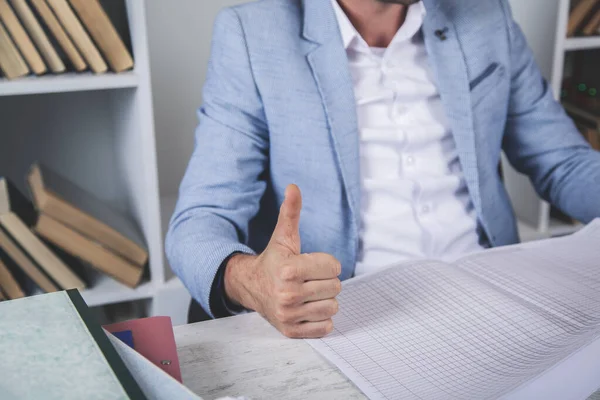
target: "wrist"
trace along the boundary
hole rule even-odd
[[[226,265],[224,275],[224,289],[225,295],[230,302],[237,306],[241,306],[247,309],[255,309],[252,301],[252,297],[248,295],[248,290],[245,286],[245,283],[249,281],[246,277],[252,268],[257,256],[238,254],[230,258]]]

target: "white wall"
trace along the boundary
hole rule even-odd
[[[175,196],[192,151],[194,130],[197,124],[196,109],[201,105],[201,90],[205,78],[214,18],[221,8],[245,2],[246,0],[146,0],[152,84],[157,142],[160,189],[162,196]]]
[[[538,64],[544,76],[549,80],[552,78],[552,67],[554,51],[559,0],[510,0],[511,5],[515,19],[520,25],[535,55]]]
[[[536,61],[542,73],[547,80],[551,81],[554,54],[559,4],[559,0],[510,0],[515,19],[520,25],[535,56]],[[537,229],[541,227],[547,216],[540,200],[528,178],[514,170],[504,158],[503,166],[506,186],[517,216],[520,220]],[[522,231],[522,239],[527,239]]]

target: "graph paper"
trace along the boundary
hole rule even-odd
[[[400,265],[375,274],[348,281],[339,297],[340,311],[334,318],[335,331],[324,339],[308,341],[311,345],[344,373],[371,399],[493,399],[509,394],[600,336],[600,222],[596,222],[580,233],[571,237],[483,252],[450,264],[428,261]],[[600,386],[599,380],[588,394]]]

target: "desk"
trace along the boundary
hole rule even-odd
[[[344,376],[333,367],[304,341],[285,338],[257,314],[253,313],[234,317],[188,325],[177,326],[174,330],[183,381],[186,386],[206,400],[210,400],[223,396],[237,396],[244,395],[253,399],[284,399],[288,400],[331,399],[365,399],[364,395]]]

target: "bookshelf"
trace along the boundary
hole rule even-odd
[[[155,292],[152,281],[144,282],[133,290],[106,276],[98,275],[94,280],[94,286],[85,290],[81,293],[88,306],[92,307],[124,302],[148,299],[152,299]]]
[[[560,96],[565,69],[565,60],[567,53],[574,51],[587,51],[600,50],[600,36],[582,37],[567,37],[567,27],[569,16],[571,0],[529,0],[525,2],[517,0],[510,0],[516,20],[520,23],[544,76],[549,80],[556,98]],[[582,224],[571,224],[552,218],[550,205],[538,196],[528,179],[514,170],[504,156],[502,163],[506,186],[518,219],[519,232],[523,240],[534,240],[557,236],[567,235],[575,232],[581,228]]]
[[[59,75],[29,76],[19,79],[10,81],[0,80],[0,96],[7,96],[30,95],[54,93],[64,93],[81,91],[104,90],[128,88],[134,88],[138,86],[139,82],[139,76],[134,72],[126,72],[117,74],[111,73],[97,75],[88,72],[84,73],[67,73]]]
[[[9,81],[0,77],[0,175],[9,177],[21,190],[25,190],[25,177],[31,163],[41,161],[123,213],[132,216],[143,232],[149,252],[148,278],[133,290],[103,275],[93,274],[91,286],[81,294],[91,307],[140,300],[149,300],[149,310],[157,309],[152,303],[163,288],[172,288],[173,282],[167,287],[163,249],[163,237],[160,206],[157,163],[144,0],[102,0],[103,7],[114,7],[118,2],[124,12],[119,21],[128,23],[130,37],[123,40],[131,43],[135,64],[133,71],[116,74],[69,73],[57,75],[31,76]],[[162,302],[161,315],[170,315],[178,310],[169,310],[168,303]]]
[[[589,50],[596,49],[600,49],[600,37],[576,37],[572,38],[567,38],[564,42],[564,51]]]

